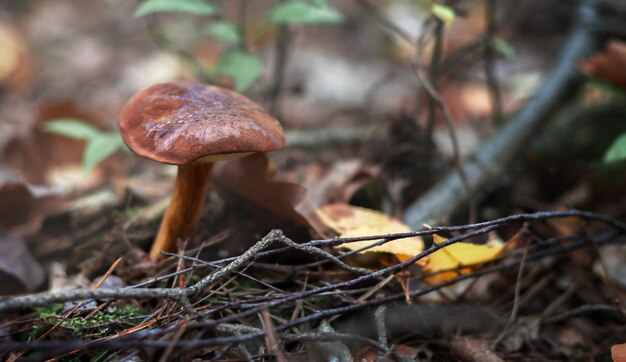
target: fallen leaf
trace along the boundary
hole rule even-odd
[[[581,63],[579,67],[584,73],[607,82],[625,91],[626,91],[626,43],[618,40],[610,40],[607,44],[605,49],[601,52]]]
[[[265,154],[259,153],[250,156],[225,162],[218,162],[214,167],[212,175],[216,188],[224,197],[244,200],[260,209],[286,220],[299,225],[307,225],[306,219],[296,210],[296,206],[302,201],[306,193],[306,189],[298,184],[273,180],[268,168],[269,162]]]
[[[481,245],[469,243],[458,242],[447,246],[429,255],[428,260],[423,269],[424,273],[432,273],[444,270],[453,269],[457,269],[461,267],[486,262],[491,260],[500,254],[504,246],[503,242],[493,242],[492,245]],[[437,284],[454,278],[461,274],[465,274],[471,272],[471,268],[462,268],[459,270],[443,272],[426,278],[425,281],[430,284]],[[435,244],[441,243],[448,240],[435,234],[433,236]]]
[[[612,346],[611,349],[611,355],[614,362],[626,362],[626,343],[622,343],[624,344],[617,344]]]
[[[41,221],[41,217],[55,210],[64,204],[65,200],[52,190],[35,187],[19,182],[0,184],[0,227],[10,229],[26,223],[33,228],[38,228],[38,225]]]
[[[499,362],[503,361],[497,354],[490,349],[489,344],[486,340],[469,337],[457,337],[448,342],[447,345],[454,354],[461,360],[467,362]]]
[[[328,166],[323,166],[319,164],[314,164],[306,166],[306,173],[302,178],[302,184],[307,190],[307,196],[304,202],[297,209],[307,216],[314,212],[318,208],[324,205],[332,203],[347,203],[357,190],[358,191],[365,184],[377,176],[381,172],[377,167],[365,164],[362,160],[354,159],[348,160],[340,160]]]
[[[354,361],[365,362],[375,362],[379,361],[379,355],[377,350],[373,348],[368,346],[358,352],[355,356]],[[413,361],[417,360],[419,350],[413,347],[405,345],[394,346],[393,352],[399,356],[404,357],[404,360],[408,360]]]
[[[623,288],[626,288],[626,245],[620,244],[615,244],[611,245],[607,245],[599,249],[600,259],[595,261],[593,266],[593,270],[595,273],[603,278],[609,278]]]
[[[316,220],[311,223],[320,224],[333,230],[343,238],[411,232],[410,228],[399,220],[381,212],[345,204],[330,204],[316,210],[314,214]],[[376,246],[362,251],[362,253],[376,252],[389,253],[393,254],[401,261],[407,260],[423,251],[424,243],[420,237],[409,237],[390,241],[382,245]],[[355,250],[368,246],[381,239],[342,244],[340,247]]]
[[[92,172],[87,175],[81,169],[84,147],[84,142],[53,134],[44,130],[43,125],[49,120],[63,118],[79,119],[87,123],[98,126],[94,116],[82,111],[71,101],[45,104],[40,107],[40,116],[27,137],[19,138],[14,138],[8,141],[3,152],[3,156],[9,166],[20,173],[25,182],[35,185],[44,185],[56,187],[66,192],[89,189],[101,184],[106,177],[110,177],[121,170],[121,164],[112,158],[104,162]]]
[[[14,294],[21,293],[26,291],[30,292],[34,291],[44,282],[45,274],[43,269],[31,255],[25,243],[22,239],[9,235],[0,228],[0,281],[0,294]]]

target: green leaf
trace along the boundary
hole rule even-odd
[[[450,26],[454,22],[455,18],[455,14],[454,10],[450,7],[442,4],[436,3],[432,3],[431,10],[432,14],[442,21],[446,26]]]
[[[228,51],[230,52],[223,53],[217,65],[217,73],[220,75],[224,75],[230,77],[234,82],[235,91],[242,92],[249,88],[260,75],[263,67],[262,61],[257,57],[249,53],[238,51]]]
[[[146,0],[140,4],[134,13],[135,18],[150,14],[166,12],[175,12],[188,13],[198,15],[212,15],[218,13],[218,8],[201,0]]]
[[[83,154],[83,159],[82,166],[83,172],[87,172],[99,163],[123,147],[123,142],[120,136],[116,133],[102,133],[96,137],[88,140],[86,147]]]
[[[610,163],[618,161],[626,160],[626,133],[623,133],[614,141],[607,151],[604,158],[604,163]]]
[[[511,44],[504,40],[496,37],[491,39],[490,46],[498,52],[505,58],[509,60],[515,58],[516,54],[515,50]]]
[[[279,4],[272,9],[270,16],[270,21],[276,24],[305,24],[328,23],[337,23],[342,21],[343,17],[340,13],[333,9],[325,6],[318,6],[322,3],[317,0],[318,5],[297,1],[291,1]]]
[[[234,45],[239,43],[241,39],[239,31],[237,25],[229,21],[217,21],[208,25],[206,29],[207,34],[214,38],[220,42],[229,45]]]
[[[81,140],[88,140],[99,136],[102,132],[102,131],[87,123],[76,119],[56,119],[45,123],[43,127],[45,131],[71,138]]]

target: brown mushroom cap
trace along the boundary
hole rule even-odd
[[[225,154],[274,151],[284,147],[284,137],[282,129],[278,121],[264,111],[259,105],[247,98],[234,92],[218,87],[182,81],[154,85],[136,94],[122,109],[118,123],[122,137],[127,146],[137,154],[159,162],[178,165],[186,164],[208,156]]]

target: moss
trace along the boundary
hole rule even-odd
[[[140,312],[137,308],[131,305],[126,305],[117,307],[111,307],[103,311],[99,311],[88,318],[85,316],[78,316],[69,318],[63,321],[60,325],[61,327],[71,331],[73,336],[79,338],[96,335],[100,337],[114,334],[125,328],[133,325],[133,320],[141,317]],[[29,334],[28,339],[32,341],[37,338],[60,320],[62,316],[57,314],[63,305],[55,305],[39,308],[35,310],[35,319],[32,329]]]

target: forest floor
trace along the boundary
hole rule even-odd
[[[197,232],[156,262],[147,255],[171,196],[177,168],[141,158],[123,148],[116,126],[120,109],[135,92],[157,83],[188,79],[237,88],[247,80],[220,70],[220,58],[233,47],[208,36],[215,17],[168,13],[134,18],[137,1],[23,1],[0,5],[0,168],[0,360],[209,360],[462,361],[612,360],[626,341],[626,168],[623,161],[604,162],[608,148],[626,129],[626,45],[623,34],[595,34],[591,23],[626,20],[626,9],[609,1],[599,11],[557,1],[531,1],[498,10],[491,19],[483,1],[454,7],[454,19],[434,15],[430,5],[361,0],[328,2],[343,18],[342,23],[280,26],[266,23],[273,1],[221,2],[222,18],[237,22],[245,40],[236,49],[254,55],[263,66],[244,92],[279,119],[287,135],[285,150],[220,163],[214,167],[211,186]],[[92,130],[115,149],[85,168],[90,140],[74,129],[62,134],[49,131],[52,121]],[[486,51],[490,19],[499,22],[492,51]]]

